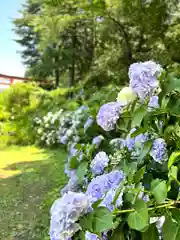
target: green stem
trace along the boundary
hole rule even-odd
[[[169,208],[173,206],[173,205],[177,203],[178,202],[174,201],[170,203],[157,206],[148,208],[148,211],[151,211],[156,209],[165,208],[165,207],[168,208],[169,206]],[[126,210],[118,210],[113,213],[119,214],[128,213],[137,211],[134,209],[128,209]]]

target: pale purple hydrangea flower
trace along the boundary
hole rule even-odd
[[[70,178],[67,184],[63,187],[61,191],[61,195],[63,195],[68,192],[70,191],[74,192],[78,192],[79,191],[79,187],[78,178],[76,174],[76,171],[75,170],[71,170],[70,177]]]
[[[86,132],[87,131],[90,126],[91,128],[91,124],[92,125],[94,121],[92,117],[89,117],[86,121],[84,125],[84,132]]]
[[[154,159],[155,162],[161,163],[168,160],[167,147],[167,145],[164,139],[160,138],[159,138],[155,140],[154,139],[152,146],[152,148],[150,152],[150,156]]]
[[[102,152],[97,153],[93,160],[92,161],[90,166],[91,168],[92,173],[95,174],[100,174],[104,172],[104,168],[107,167],[109,162],[109,158],[105,152],[101,151]]]
[[[67,144],[68,139],[66,135],[65,135],[61,137],[60,138],[60,143],[65,144],[63,145]]]
[[[105,233],[101,234],[104,236],[100,237],[97,235],[88,231],[86,231],[85,238],[85,240],[106,240],[107,238],[106,234]]]
[[[95,145],[97,146],[95,147],[99,147],[101,143],[104,139],[105,138],[101,135],[94,137],[92,141],[92,144]]]
[[[85,240],[100,240],[100,237],[99,239],[98,235],[95,234],[88,231],[86,231],[85,238]]]
[[[120,182],[124,179],[125,176],[123,172],[121,171],[115,170],[107,174],[102,175],[92,179],[92,180],[89,184],[86,193],[90,198],[91,202],[92,203],[102,198],[107,191],[118,186]]]
[[[102,105],[97,115],[97,124],[102,127],[105,131],[110,131],[115,129],[115,127],[116,123],[120,116],[121,108],[122,110],[122,105],[120,103],[116,102],[109,102],[109,103]]]
[[[154,92],[159,86],[158,76],[161,74],[162,70],[161,66],[158,64],[152,61],[147,61],[145,62],[135,63],[130,66],[129,70],[130,86],[134,92],[135,94],[139,96],[140,100],[144,101],[145,100],[147,96],[151,96]]]
[[[132,156],[135,157],[139,156],[140,153],[142,148],[143,148],[144,144],[149,138],[148,134],[146,133],[137,135],[136,137],[131,137],[131,134],[136,131],[136,128],[133,128],[127,136],[125,140],[125,145],[128,149],[131,153],[132,151]]]
[[[115,189],[110,189],[105,196],[103,200],[100,204],[100,206],[102,206],[106,207],[111,211],[113,211],[115,207],[120,207],[122,205],[123,201],[123,192],[120,193],[116,201],[115,206],[114,206],[112,202],[113,202],[116,192],[117,188],[113,188]]]
[[[66,193],[59,199],[54,202],[51,208],[51,215],[50,232],[50,236],[51,240],[55,239],[58,240],[66,240],[71,238],[75,233],[81,229],[80,225],[77,222],[80,216],[82,216],[88,212],[90,207],[90,203],[88,197],[83,193],[67,192],[69,193]]]
[[[151,111],[156,108],[159,108],[159,102],[158,104],[159,98],[158,96],[152,96],[149,101],[148,106],[148,111]]]

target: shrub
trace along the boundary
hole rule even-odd
[[[179,107],[180,85],[178,80],[167,76],[156,63],[150,61],[143,63],[136,63],[131,65],[129,71],[130,84],[128,89],[123,89],[118,96],[118,101],[109,102],[102,105],[97,114],[97,123],[104,131],[104,137],[99,136],[84,144],[72,144],[69,148],[69,157],[65,167],[65,172],[69,177],[68,183],[61,192],[61,198],[54,203],[51,209],[51,218],[50,237],[54,240],[76,239],[97,240],[108,239],[112,240],[119,239],[131,240],[140,239],[164,239],[179,238],[178,232],[180,219],[179,200],[179,159],[180,155],[179,148],[180,135],[179,130]]]

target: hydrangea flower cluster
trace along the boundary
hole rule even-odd
[[[79,135],[79,128],[81,128],[85,121],[85,128],[88,128],[90,123],[92,124],[92,122],[89,117],[89,120],[88,121],[88,116],[89,116],[88,111],[88,107],[86,106],[82,106],[73,112],[70,112],[66,113],[60,123],[58,134],[59,140],[60,143],[65,145],[65,144],[69,146],[75,143],[78,143],[80,140],[81,139]]]
[[[105,138],[101,135],[94,137],[92,141],[92,144],[96,146],[98,148],[101,144],[104,139]]]
[[[104,104],[100,109],[97,116],[97,124],[102,127],[105,131],[110,131],[115,129],[116,123],[120,116],[120,113],[122,108],[122,104],[117,102],[109,102],[111,103]]]
[[[88,212],[90,207],[90,203],[87,196],[83,193],[70,192],[63,194],[63,197],[55,201],[51,208],[51,217],[50,234],[51,240],[66,240],[71,238],[77,231],[81,229],[80,225],[77,222],[80,216],[81,216]]]
[[[109,160],[109,159],[106,153],[102,151],[98,153],[97,153],[93,160],[92,161],[90,166],[91,168],[92,173],[96,175],[98,174],[102,174],[104,172],[104,168],[108,166]]]
[[[147,96],[152,96],[159,86],[159,82],[157,78],[159,77],[162,71],[162,69],[160,65],[152,61],[146,61],[148,62],[139,63],[135,63],[130,66],[129,70],[130,86],[135,94],[143,101],[145,100]]]
[[[133,128],[127,136],[124,143],[124,146],[128,148],[128,149],[131,153],[131,155],[133,158],[137,158],[138,157],[140,153],[143,148],[144,144],[149,138],[149,137],[148,133],[140,134],[135,137],[131,137],[131,134],[136,131],[136,128]]]
[[[58,134],[57,130],[61,120],[63,114],[63,110],[61,108],[60,110],[54,113],[50,112],[41,119],[42,118],[37,117],[34,119],[35,125],[37,129],[37,133],[39,137],[40,141],[40,142],[44,143],[49,146],[52,145],[57,144],[58,140]]]
[[[115,170],[111,172],[110,173],[98,176],[92,179],[92,180],[89,184],[86,193],[90,198],[92,203],[104,197],[105,193],[109,190],[117,187],[122,180],[123,180],[125,176],[123,172],[121,171]]]
[[[152,148],[150,152],[150,156],[154,159],[154,161],[159,163],[163,163],[163,162],[168,160],[167,145],[164,139],[160,138],[153,140]]]
[[[85,123],[84,126],[84,132],[86,132],[87,131],[90,126],[91,128],[92,123],[93,125],[94,120],[91,116],[89,117],[88,118]]]

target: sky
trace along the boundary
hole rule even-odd
[[[20,54],[16,52],[22,49],[21,48],[19,44],[18,44],[13,40],[17,38],[17,37],[13,31],[13,26],[14,28],[12,21],[13,19],[19,17],[20,15],[18,11],[21,9],[21,5],[27,1],[25,0],[0,0],[0,73],[3,74],[11,75],[16,76],[22,76],[23,78],[25,71],[25,66],[23,66],[22,61]]]

